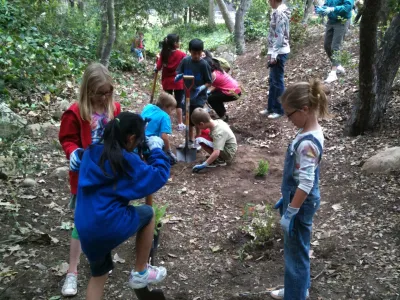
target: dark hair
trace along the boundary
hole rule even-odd
[[[202,40],[198,39],[192,39],[189,43],[189,51],[203,51],[204,49],[204,44]]]
[[[205,57],[212,58],[213,58],[211,52],[208,50],[204,50]]]
[[[137,114],[129,112],[122,112],[115,118],[106,125],[103,136],[104,147],[99,164],[105,176],[112,176],[106,173],[105,168],[106,161],[109,162],[113,175],[127,173],[126,169],[130,167],[126,162],[123,156],[123,150],[126,146],[126,142],[129,135],[136,135],[136,141],[141,141],[144,137],[144,131],[145,123],[141,116]]]
[[[168,34],[166,38],[163,40],[162,44],[161,57],[162,63],[165,67],[168,63],[168,60],[173,50],[175,50],[175,43],[178,43],[179,41],[179,35],[175,34]]]
[[[215,71],[216,70],[221,72],[224,73],[224,71],[221,67],[219,62],[215,59],[213,59],[209,57],[208,58],[207,56],[203,58],[209,65],[211,67],[211,71]]]

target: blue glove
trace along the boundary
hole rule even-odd
[[[294,235],[293,234],[292,229],[293,231],[294,219],[296,215],[299,211],[299,208],[294,208],[290,206],[290,203],[280,221],[280,223],[284,232],[290,236]]]
[[[164,143],[162,139],[160,137],[156,136],[149,136],[151,137],[146,137],[146,143],[150,151],[152,151],[154,149],[162,149],[164,145]]]
[[[205,169],[208,165],[208,163],[206,162],[201,163],[203,164],[195,165],[192,170],[192,171],[196,173],[197,173],[202,170]]]
[[[193,98],[197,98],[198,95],[205,89],[206,89],[206,86],[204,85],[200,85],[202,86],[197,87],[194,92],[193,97]]]
[[[77,148],[71,153],[70,158],[70,170],[74,172],[79,172],[81,161],[84,151],[85,150],[81,148]]]
[[[173,165],[177,163],[177,159],[175,155],[171,150],[167,150],[166,153],[170,160],[170,164]]]
[[[335,8],[334,7],[318,6],[317,6],[315,10],[315,11],[317,14],[325,16],[326,15],[334,11]]]
[[[275,204],[273,208],[275,209],[279,209],[280,214],[282,217],[283,213],[283,200],[282,196],[276,204]]]
[[[178,82],[178,81],[182,80],[184,75],[182,74],[177,74],[175,77],[174,82]]]
[[[213,92],[211,90],[207,90],[207,96],[208,96]]]

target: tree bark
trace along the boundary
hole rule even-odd
[[[189,8],[185,7],[184,12],[184,24],[187,24],[188,22],[188,15],[187,17],[188,13],[188,9]]]
[[[78,8],[82,13],[84,9],[84,4],[83,0],[78,0]]]
[[[229,12],[223,0],[216,0],[217,3],[222,14],[224,20],[229,32],[232,33],[234,32],[234,24],[231,18],[230,17]]]
[[[251,0],[241,0],[238,8],[236,12],[235,27],[235,33],[234,33],[236,48],[236,52],[239,56],[245,52],[245,47],[244,30],[245,32],[244,23],[244,18],[251,5]]]
[[[305,7],[303,19],[302,23],[307,23],[308,20],[310,16],[311,13],[312,15],[313,7],[314,0],[305,0]]]
[[[102,54],[104,50],[106,38],[107,38],[107,4],[108,0],[99,0],[100,14],[100,20],[101,28],[100,33],[99,42],[96,54],[99,59],[102,57]]]
[[[364,4],[363,16],[360,23],[360,51],[359,74],[359,95],[355,100],[352,112],[347,125],[347,134],[355,136],[356,135],[362,134],[366,131],[376,129],[378,124],[382,122],[391,94],[391,90],[395,77],[400,66],[400,14],[395,15],[383,38],[378,51],[378,31],[379,13],[382,8],[382,0],[366,0]]]
[[[188,10],[188,15],[189,13],[188,20],[188,21],[191,25],[192,21],[192,7],[189,7]]]
[[[108,0],[107,7],[108,30],[108,39],[103,51],[102,56],[100,62],[105,66],[108,68],[112,47],[114,43],[115,39],[115,27],[114,6],[114,0]]]
[[[215,5],[214,0],[209,0],[209,9],[208,14],[209,12],[208,19],[208,26],[211,27],[215,27]]]

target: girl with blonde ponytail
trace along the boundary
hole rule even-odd
[[[293,84],[286,89],[281,98],[281,102],[285,113],[288,118],[299,130],[293,141],[289,144],[285,159],[283,177],[281,188],[282,197],[275,205],[274,209],[279,209],[281,217],[280,223],[284,232],[284,256],[285,262],[284,289],[272,291],[271,296],[276,299],[296,300],[304,300],[309,298],[310,276],[310,263],[309,254],[312,224],[313,217],[320,204],[319,177],[319,167],[323,152],[324,140],[322,129],[318,122],[318,118],[328,117],[328,102],[324,86],[316,79],[309,82],[301,82]]]

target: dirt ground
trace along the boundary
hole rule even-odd
[[[248,252],[242,260],[238,254],[249,238],[241,231],[244,224],[243,213],[247,204],[274,204],[280,197],[280,187],[285,149],[296,131],[286,118],[271,121],[258,114],[267,104],[268,76],[264,57],[260,56],[261,43],[249,44],[247,53],[236,61],[233,74],[243,85],[245,92],[240,101],[227,104],[231,127],[238,137],[239,146],[236,160],[231,166],[208,169],[204,173],[196,174],[191,173],[192,164],[179,163],[172,168],[170,182],[154,196],[156,203],[168,203],[167,213],[169,220],[162,229],[156,263],[168,267],[168,278],[158,287],[163,289],[168,300],[270,299],[265,291],[283,284],[283,235],[277,222],[271,239],[265,246]],[[323,161],[321,165],[321,206],[314,219],[311,261],[312,286],[310,292],[310,300],[338,299],[400,299],[400,174],[366,176],[360,172],[363,162],[379,150],[400,144],[400,92],[395,90],[383,126],[373,133],[351,138],[343,135],[343,129],[357,91],[358,61],[356,50],[357,32],[350,32],[343,47],[352,53],[353,60],[346,75],[331,86],[330,107],[332,118],[322,122],[326,138]],[[21,188],[21,177],[0,183],[0,221],[2,228],[0,235],[0,299],[62,299],[60,292],[64,278],[63,269],[68,261],[70,228],[73,222],[73,214],[67,207],[69,196],[67,178],[62,175],[57,178],[53,172],[57,167],[68,165],[57,142],[57,132],[53,131],[42,137],[28,140],[36,145],[47,168],[36,174],[37,186],[30,188]],[[286,69],[286,84],[315,77],[324,78],[329,70],[329,63],[324,53],[322,39],[323,27],[308,40],[308,45],[289,58]],[[126,283],[134,261],[134,239],[130,239],[114,251],[122,260],[116,267],[106,286],[105,299],[137,299]],[[79,293],[74,299],[84,299],[89,273],[88,263],[82,255],[79,271]],[[268,159],[271,170],[265,178],[255,178],[254,171],[260,159]],[[130,109],[138,111],[146,103],[147,99],[131,104]],[[173,139],[175,146],[184,139],[182,133],[174,133]],[[198,162],[205,159],[205,153],[198,153]]]

